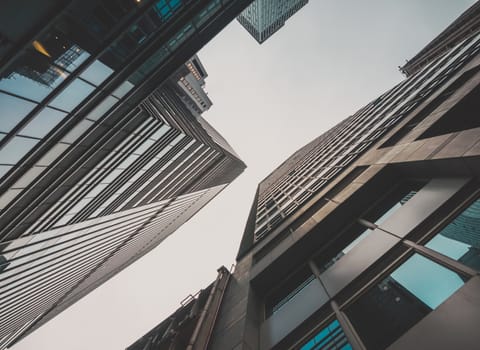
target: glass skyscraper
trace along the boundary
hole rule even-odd
[[[200,115],[212,105],[203,89],[206,72],[195,53],[248,5],[250,1],[183,1],[177,0],[137,1],[84,0],[71,2],[51,1],[42,3],[27,1],[31,6],[25,11],[25,2],[10,2],[2,6],[0,19],[0,350],[34,330],[156,246],[199,210],[241,173],[245,166],[228,144]]]
[[[276,32],[284,25],[286,20],[295,14],[299,10],[308,3],[308,0],[256,0],[250,5],[236,18],[239,22],[260,44],[264,42]]]

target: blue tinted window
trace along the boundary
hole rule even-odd
[[[35,101],[40,102],[69,75],[58,67],[50,65],[49,66],[47,61],[47,65],[41,69],[37,69],[24,65],[16,67],[8,76],[0,80],[0,89]],[[39,58],[31,58],[35,60]]]
[[[300,348],[302,350],[309,350],[332,349],[338,349],[345,350],[352,349],[338,321],[335,320],[327,326],[321,330],[316,335]]]
[[[415,297],[433,310],[437,307],[464,284],[463,279],[456,273],[418,254],[415,254],[392,273],[391,277],[407,290]]]
[[[91,85],[86,83],[79,79],[76,79],[68,85],[56,98],[51,101],[50,105],[57,108],[70,112],[72,110],[88,96],[95,88]]]
[[[96,60],[79,76],[82,78],[98,86],[107,78],[113,73],[112,69],[101,62]]]
[[[5,145],[3,147],[0,151],[0,164],[15,164],[25,155],[37,144],[39,140],[22,137],[14,137]]]
[[[23,128],[17,134],[22,135],[35,137],[42,138],[50,132],[67,114],[48,107],[46,107],[41,111]]]
[[[0,165],[0,178],[2,178],[13,166]]]
[[[6,94],[0,93],[0,131],[4,132],[8,132],[12,130],[36,105],[35,104]]]
[[[478,199],[466,209],[441,231],[430,241],[426,245],[427,247],[437,251],[451,258],[459,261],[468,266],[480,271],[480,199]]]

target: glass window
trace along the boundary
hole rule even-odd
[[[28,51],[16,61],[7,71],[9,75],[3,76],[0,80],[0,89],[35,101],[40,102],[69,75],[60,68],[50,63],[50,58],[36,51]]]
[[[113,70],[98,60],[96,60],[79,76],[82,78],[98,86],[107,78],[113,73]]]
[[[33,103],[11,96],[6,94],[0,93],[0,104],[1,108],[0,115],[0,131],[9,133],[7,132],[11,131],[30,111],[32,111],[36,105]]]
[[[35,167],[30,168],[20,179],[16,181],[12,188],[25,188],[43,172],[47,168],[43,167],[33,166]]]
[[[299,350],[312,350],[329,349],[348,350],[352,349],[338,321],[335,320],[321,330],[312,338],[305,344]]]
[[[376,225],[380,225],[396,211],[412,198],[417,192],[416,190],[410,190],[404,197],[398,201],[387,211],[383,214],[374,222]]]
[[[0,165],[0,178],[2,178],[13,166]]]
[[[40,140],[17,136],[11,139],[0,151],[0,164],[15,164],[33,148]]]
[[[167,131],[171,129],[167,124],[163,124],[157,131],[150,136],[150,139],[152,139],[156,141],[160,139]]]
[[[95,107],[85,118],[87,118],[93,120],[97,120],[101,118],[108,110],[118,102],[118,99],[112,96],[107,96],[104,100]]]
[[[72,110],[88,96],[95,88],[91,85],[86,83],[79,79],[76,79],[68,85],[60,94],[51,101],[50,105],[57,108],[70,112]]]
[[[57,144],[50,149],[37,163],[36,165],[41,166],[48,166],[56,159],[67,149],[69,148],[69,145],[57,143]]]
[[[308,266],[304,266],[299,270],[289,277],[276,288],[266,297],[265,306],[265,315],[267,319],[269,317],[279,310],[285,305],[293,300],[298,294],[301,291],[311,283],[315,278],[315,277]]]
[[[376,225],[380,225],[383,222],[412,198],[417,192],[416,190],[410,190],[406,195],[404,191],[402,191],[400,199],[396,196],[387,198],[386,202],[384,201],[376,208],[373,209],[365,216],[369,218],[377,218],[372,220]],[[353,225],[354,228],[349,232],[357,232],[356,238],[347,245],[335,256],[326,263],[321,264],[322,257],[319,258],[320,271],[324,271],[334,264],[368,236],[372,231],[370,228],[364,230],[365,226],[357,225]],[[358,232],[362,232],[359,235]]]
[[[432,310],[436,308],[464,284],[462,277],[440,265],[435,263],[420,255],[414,254],[395,270],[390,275],[368,291],[347,308],[346,313],[368,349],[383,349],[387,347],[419,321]]]
[[[84,132],[88,130],[94,123],[94,122],[87,120],[83,120],[71,129],[69,133],[66,134],[61,140],[61,142],[70,143],[74,143],[80,136],[84,134]]]
[[[48,107],[46,107],[41,111],[23,128],[22,128],[18,134],[21,135],[43,138],[45,136],[59,123],[64,119],[67,114]]]
[[[426,247],[433,249],[474,269],[480,270],[480,200],[479,198],[466,209],[432,239],[426,245]]]
[[[112,92],[112,95],[116,97],[120,98],[127,94],[134,86],[132,83],[127,80],[128,81],[123,82],[119,87]]]

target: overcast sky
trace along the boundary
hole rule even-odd
[[[403,79],[397,68],[410,58],[475,1],[467,0],[312,0],[289,21],[282,29],[262,45],[258,44],[235,20],[198,53],[209,75],[206,87],[214,105],[204,116],[230,143],[249,168],[206,207],[158,247],[68,309],[11,349],[16,350],[47,350],[124,349],[177,309],[181,300],[212,282],[216,276],[216,269],[222,265],[230,267],[234,260],[257,183],[293,152]]]

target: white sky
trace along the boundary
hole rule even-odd
[[[463,11],[476,1],[471,0],[311,0],[308,4],[286,23],[285,27],[260,46],[235,20],[198,53],[209,75],[206,87],[214,105],[204,116],[230,143],[248,166],[246,171],[206,207],[158,247],[16,345],[13,350],[47,350],[124,349],[172,313],[184,297],[205,287],[215,279],[219,265],[230,267],[234,260],[257,184],[293,152],[403,79],[397,68],[416,53]]]

